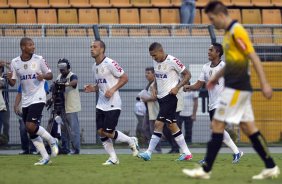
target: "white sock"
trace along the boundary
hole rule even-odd
[[[41,126],[39,126],[39,128],[36,134],[40,136],[50,144],[51,144],[55,143],[55,139],[51,136],[49,132],[48,132]]]
[[[134,144],[134,141],[131,139],[132,138],[126,135],[120,131],[116,130],[117,135],[118,134],[116,139],[114,140],[117,142],[125,142],[129,144],[130,145]]]
[[[150,141],[149,146],[146,152],[150,154],[150,156],[155,149],[161,138],[162,134],[163,133],[158,132],[154,132],[152,136],[151,137]],[[154,135],[157,134],[159,135]]]
[[[184,138],[183,134],[180,132],[181,134],[176,137],[174,137],[175,140],[178,145],[182,151],[184,153],[190,155],[191,153],[188,147]],[[176,134],[180,133],[179,132],[175,132],[177,133],[173,134],[173,136]]]
[[[39,136],[34,139],[31,139],[31,140],[36,148],[40,153],[43,159],[49,159],[49,156],[45,148],[42,138]]]
[[[239,153],[239,149],[238,148],[235,144],[231,138],[229,134],[226,130],[224,130],[223,141],[234,153],[234,154],[238,154]]]
[[[111,159],[117,159],[117,156],[113,146],[113,143],[111,138],[107,139],[107,140],[102,142],[103,146],[105,150],[110,156]]]

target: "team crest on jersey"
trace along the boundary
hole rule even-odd
[[[24,64],[24,69],[27,69],[28,67],[28,65],[26,64]]]
[[[96,74],[98,74],[98,68],[96,68]]]
[[[167,69],[167,65],[164,65],[163,68],[163,70],[166,70]]]
[[[100,72],[103,73],[104,73],[104,68],[101,68]]]
[[[36,63],[32,63],[31,65],[31,69],[34,70],[36,70],[37,64]]]
[[[209,76],[212,76],[212,70],[209,71]]]
[[[161,65],[158,65],[158,70],[162,69],[161,68]]]
[[[224,115],[225,113],[225,109],[223,108],[219,108],[218,111],[219,116],[220,115]]]

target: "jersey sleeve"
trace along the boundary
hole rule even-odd
[[[115,61],[111,61],[109,64],[109,69],[114,76],[117,77],[121,77],[124,73],[124,72],[123,68],[119,66],[119,64]]]
[[[254,52],[254,49],[247,32],[244,28],[244,27],[240,25],[241,26],[236,26],[234,29],[233,37],[237,47],[245,54],[243,55],[247,55]]]
[[[203,66],[202,70],[198,79],[200,81],[205,82],[205,66]]]
[[[18,93],[22,93],[22,90],[21,83],[18,87],[17,91]]]
[[[16,70],[15,69],[14,62],[12,61],[10,66],[12,74],[12,79],[15,79],[16,81],[17,77]]]
[[[173,68],[179,73],[182,73],[185,69],[185,65],[183,64],[182,63],[179,59],[175,58],[173,58],[172,63]]]
[[[40,61],[40,67],[43,74],[50,73],[51,71],[51,70],[48,65],[45,59],[42,58]]]

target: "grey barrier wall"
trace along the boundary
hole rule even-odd
[[[121,93],[123,103],[123,107],[118,127],[118,129],[127,132],[131,135],[135,135],[135,130],[137,122],[133,111],[135,103],[135,98],[139,91],[146,86],[146,81],[144,75],[144,71],[145,67],[153,65],[153,61],[149,55],[148,48],[151,43],[156,41],[162,43],[166,52],[180,59],[192,72],[192,82],[196,81],[201,69],[202,65],[207,62],[207,51],[210,44],[210,40],[208,36],[194,37],[162,37],[140,38],[131,38],[127,37],[115,38],[102,37],[106,44],[106,55],[111,58],[115,59],[122,66],[129,76],[129,82],[123,89]],[[82,89],[84,84],[94,82],[92,71],[92,65],[94,61],[90,54],[90,45],[93,40],[91,37],[78,37],[74,38],[68,37],[47,37],[43,38],[37,37],[33,39],[36,47],[36,54],[44,56],[53,72],[55,78],[58,73],[56,66],[58,59],[64,57],[70,60],[73,72],[77,73],[79,80],[79,88]],[[82,133],[82,143],[87,144],[96,143],[95,108],[95,94],[86,94],[81,91],[82,109],[79,115]],[[198,116],[193,128],[193,142],[206,142],[209,137],[209,122],[207,113],[201,113],[201,101],[199,101]],[[20,51],[19,42],[21,37],[2,37],[0,47],[1,59],[8,61],[20,55]],[[16,93],[10,91],[10,107],[11,111],[10,132],[10,144],[20,144],[19,133],[19,126],[16,117],[13,112],[13,105]],[[49,114],[45,109],[44,111],[42,124],[46,127]]]

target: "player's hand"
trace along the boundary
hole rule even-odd
[[[191,117],[192,121],[196,121],[196,115],[192,115]]]
[[[169,93],[173,95],[177,95],[177,94],[179,90],[179,88],[178,87],[174,87],[174,89],[173,87]]]
[[[263,86],[262,87],[262,92],[265,98],[270,99],[272,98],[272,90],[271,86],[267,83]]]
[[[40,73],[36,73],[37,75],[37,79],[38,81],[42,81],[44,78],[44,74]]]
[[[84,92],[88,93],[92,92],[96,92],[96,87],[95,86],[91,84],[88,84],[84,86]]]
[[[214,88],[216,84],[217,85],[218,84],[218,80],[214,79],[216,78],[212,78],[207,82],[206,87],[209,91],[210,90]]]
[[[14,106],[14,110],[15,114],[19,115],[20,114],[20,110],[18,106]]]
[[[157,92],[156,88],[152,88],[151,90],[151,94],[152,98],[156,99],[157,97]]]
[[[8,80],[12,80],[13,73],[14,72],[10,71],[8,72],[7,73],[7,78]]]
[[[105,96],[105,97],[110,98],[112,97],[115,91],[114,89],[110,89],[106,91]]]
[[[190,92],[191,90],[191,86],[189,85],[184,85],[183,87],[183,91],[186,92]]]

